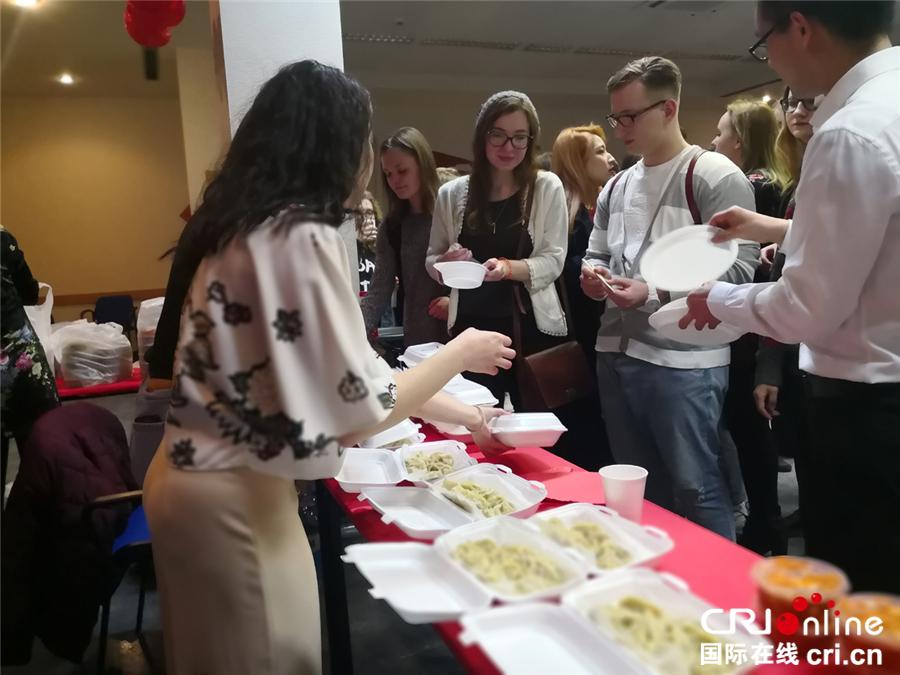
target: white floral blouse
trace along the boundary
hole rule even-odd
[[[381,423],[394,405],[396,389],[390,367],[369,347],[356,295],[347,274],[347,253],[336,227],[305,222],[287,228],[277,227],[292,215],[287,210],[246,237],[237,237],[221,252],[204,260],[195,275],[184,309],[166,437],[169,458],[174,466],[188,470],[218,470],[244,466],[269,474],[306,480],[333,476],[340,470],[342,452],[337,438]]]

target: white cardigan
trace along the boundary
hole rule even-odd
[[[538,329],[545,334],[563,336],[568,334],[566,320],[554,283],[561,276],[567,252],[568,236],[566,196],[560,179],[552,172],[538,171],[528,232],[533,242],[533,254],[525,260],[530,274],[529,282],[524,283],[530,295]],[[433,263],[458,241],[466,205],[469,177],[463,176],[440,187],[436,201],[425,268],[435,280],[441,281]],[[458,290],[452,289],[450,297],[448,329],[452,328],[456,320],[458,304]]]

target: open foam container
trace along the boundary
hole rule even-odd
[[[569,675],[644,675],[648,672],[616,645],[597,633],[595,629],[570,611],[560,606],[546,603],[529,603],[522,605],[501,607],[465,615],[461,620],[463,630],[459,638],[466,647],[477,643],[504,675],[547,675],[553,673]]]
[[[467,614],[461,619],[463,630],[459,639],[466,645],[478,644],[505,675],[537,675],[550,672],[571,674],[624,675],[687,675],[701,663],[699,649],[694,662],[686,663],[678,658],[667,644],[656,658],[644,656],[620,641],[609,626],[590,619],[594,610],[614,603],[625,596],[636,596],[653,603],[673,617],[700,622],[702,614],[713,606],[689,591],[686,583],[677,577],[642,568],[620,570],[576,587],[563,595],[561,605],[530,603],[488,609]],[[744,673],[755,667],[750,656],[753,646],[767,644],[763,638],[741,631],[733,636],[719,636],[724,642],[745,645],[749,664],[728,672]],[[712,617],[710,623],[725,629],[720,617]]]
[[[439,538],[433,546],[416,542],[360,544],[348,546],[342,560],[356,565],[362,575],[372,584],[371,596],[385,600],[408,623],[426,623],[457,619],[464,614],[485,610],[496,600],[520,603],[535,599],[556,597],[582,582],[587,577],[587,567],[583,558],[562,549],[513,518],[499,518],[467,525]],[[522,544],[537,549],[555,561],[567,574],[566,581],[553,587],[528,594],[511,594],[502,592],[484,583],[452,557],[452,551],[462,542],[487,538],[502,544]]]
[[[614,543],[628,551],[631,557],[630,561],[615,569],[652,565],[674,548],[674,542],[666,532],[655,527],[640,525],[618,515],[617,512],[607,507],[581,503],[574,503],[537,513],[526,522],[540,530],[542,523],[558,518],[567,527],[584,522],[594,523],[601,527]],[[589,561],[592,574],[597,575],[608,574],[615,570],[600,568],[591,552],[577,548]],[[567,546],[562,542],[558,542],[561,546]]]
[[[435,481],[426,487],[382,487],[366,488],[362,490],[359,499],[369,501],[372,506],[381,513],[383,522],[395,524],[409,536],[418,539],[432,539],[460,525],[485,519],[484,515],[477,511],[471,512],[464,509],[443,495],[442,490],[443,483],[448,480],[473,482],[496,491],[512,503],[514,510],[507,515],[526,518],[535,513],[548,492],[544,485],[536,481],[528,481],[512,473],[508,467],[483,463],[464,468]]]
[[[395,449],[391,446],[398,444],[402,444],[409,445],[422,443],[425,439],[424,434],[418,433],[422,426],[415,423],[411,420],[407,418],[401,422],[367,439],[359,444],[361,447],[370,448]]]
[[[608,619],[593,620],[592,615],[598,608],[612,605],[625,597],[637,597],[651,602],[673,618],[690,620],[700,627],[703,613],[715,607],[689,591],[688,584],[676,576],[666,573],[660,573],[644,568],[632,568],[618,571],[593,580],[565,594],[562,600],[562,606],[570,609],[595,628],[608,639],[618,644],[650,672],[662,675],[690,675],[691,667],[699,665],[700,653],[695,654],[696,660],[687,664],[681,655],[667,644],[653,656],[639,654],[620,642]],[[730,643],[743,645],[748,655],[748,664],[742,668],[735,667],[731,672],[737,673],[746,672],[754,667],[750,654],[755,645],[764,646],[768,642],[760,636],[753,636],[740,627],[732,634],[714,636],[726,644]],[[711,627],[727,632],[728,625],[727,617],[722,614],[714,614],[708,618]]]
[[[451,455],[453,462],[453,472],[477,463],[474,459],[467,454],[465,445],[455,441],[438,441],[405,446],[395,451],[381,449],[359,448],[350,448],[345,453],[342,468],[335,478],[345,492],[356,493],[368,487],[392,486],[404,481],[424,486],[436,478],[428,478],[422,471],[409,471],[406,467],[406,460],[418,452],[429,454],[443,453]]]

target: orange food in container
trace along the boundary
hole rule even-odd
[[[859,668],[856,672],[874,675],[883,675],[900,673],[900,596],[869,593],[858,593],[849,595],[838,602],[836,607],[842,620],[854,617],[859,619],[862,625],[862,631],[857,631],[856,624],[840,639],[845,657],[849,657],[852,650],[858,649],[865,650],[877,649],[881,651],[881,666],[873,665]],[[880,630],[867,630],[866,622],[873,618],[880,619]],[[867,658],[869,654],[860,652],[858,658]],[[870,623],[869,627],[874,628],[876,624]]]
[[[795,642],[801,655],[813,648],[834,648],[840,637],[835,635],[831,608],[850,591],[849,579],[838,567],[814,558],[791,556],[778,556],[759,561],[751,570],[751,575],[757,586],[758,610],[771,610],[771,637],[773,644]]]

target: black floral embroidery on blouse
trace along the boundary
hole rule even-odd
[[[188,438],[175,442],[170,453],[172,463],[177,467],[194,466],[194,457],[196,450],[191,439]]]
[[[232,397],[221,391],[215,392],[215,400],[206,405],[207,413],[215,420],[223,438],[238,444],[247,445],[250,451],[264,462],[277,456],[287,448],[291,449],[294,459],[304,459],[312,455],[323,456],[333,446],[339,447],[336,438],[321,434],[313,440],[303,439],[304,422],[290,419],[281,409],[276,383],[271,368],[269,358],[245,371],[240,371],[229,376],[236,395]]]
[[[396,404],[396,394],[397,388],[395,383],[390,383],[386,392],[379,394],[377,398],[382,405],[384,409],[389,410],[394,408]]]
[[[303,325],[299,315],[299,310],[288,311],[281,309],[277,309],[277,319],[271,324],[276,330],[276,338],[279,340],[293,342],[297,338],[302,336]]]
[[[349,403],[357,402],[366,398],[369,394],[368,388],[363,380],[348,370],[346,375],[340,382],[338,388],[338,392],[344,402]]]
[[[185,346],[182,351],[181,358],[183,372],[193,379],[202,382],[206,381],[205,370],[218,370],[219,366],[215,360],[209,334],[216,325],[208,315],[202,311],[196,311],[189,314],[193,329],[193,337]]]
[[[207,295],[208,302],[217,302],[224,305],[223,316],[224,321],[230,325],[238,325],[244,323],[250,323],[252,320],[252,312],[250,307],[240,303],[228,301],[224,283],[215,280],[208,288]]]

